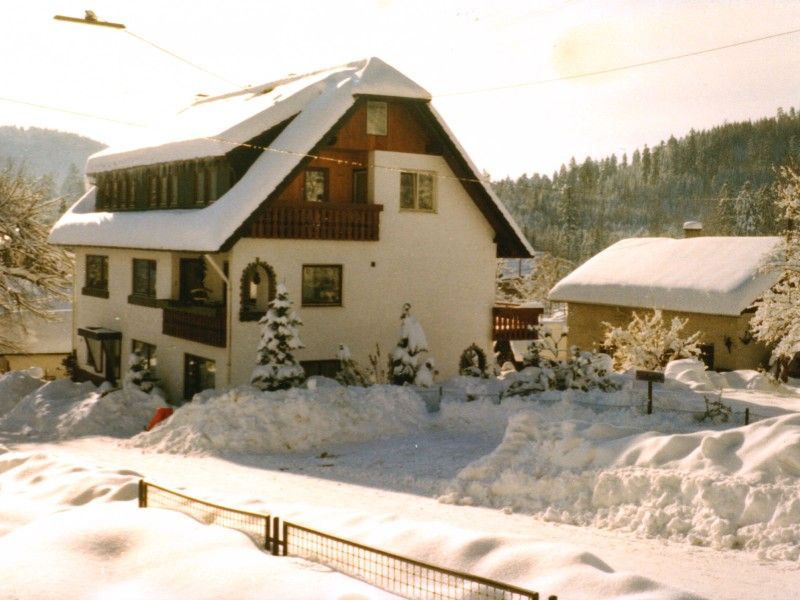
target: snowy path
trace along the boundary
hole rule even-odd
[[[275,513],[336,534],[338,528],[363,531],[366,543],[380,544],[379,530],[391,532],[411,554],[417,546],[419,558],[447,564],[447,552],[436,558],[435,544],[457,535],[474,536],[490,545],[498,540],[511,552],[539,543],[553,544],[557,555],[562,545],[573,553],[585,552],[582,566],[646,577],[668,586],[713,599],[800,598],[800,564],[759,560],[751,553],[718,550],[637,537],[621,532],[543,522],[526,515],[506,514],[498,510],[437,503],[435,497],[460,468],[490,451],[500,441],[496,435],[455,436],[439,430],[413,436],[332,447],[323,458],[317,453],[257,457],[250,454],[229,460],[213,457],[156,454],[122,446],[117,439],[88,438],[45,444],[7,444],[10,449],[53,453],[78,462],[105,467],[133,469],[154,480],[173,486],[183,486],[199,495],[235,506],[272,509]],[[433,447],[440,455],[439,470],[430,468],[437,458],[428,454]],[[546,592],[558,593],[558,581],[552,581]]]

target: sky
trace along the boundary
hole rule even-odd
[[[79,133],[113,146],[158,124],[192,103],[197,94],[217,94],[371,56],[378,56],[430,91],[435,105],[477,165],[494,179],[536,172],[550,174],[573,156],[579,161],[625,152],[720,123],[773,116],[779,107],[800,106],[800,32],[675,60],[584,77],[575,76],[681,55],[800,29],[800,0],[696,1],[588,0],[465,0],[432,2],[423,0],[258,1],[254,0],[131,1],[123,0],[0,0],[0,56],[7,57],[0,65],[0,125],[35,126]],[[125,31],[54,21],[55,14],[82,17],[86,8],[94,11],[99,19],[126,24]]]

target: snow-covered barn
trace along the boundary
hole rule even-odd
[[[403,303],[408,302],[427,333],[430,350],[443,376],[455,373],[460,352],[474,342],[490,350],[496,257],[528,257],[533,249],[432,106],[428,92],[381,60],[373,58],[198,101],[161,130],[155,139],[97,153],[88,159],[86,171],[94,186],[54,225],[50,241],[73,248],[76,254],[75,317],[73,340],[81,369],[97,378],[117,379],[121,357],[135,348],[156,365],[161,384],[175,398],[189,398],[200,389],[247,381],[254,365],[261,318],[278,282],[285,284],[305,325],[300,332],[306,347],[297,354],[310,375],[332,367],[339,342],[349,345],[355,358],[365,362],[378,343],[385,355],[396,340]]]
[[[653,309],[661,309],[665,318],[671,320],[674,316],[689,319],[683,333],[702,332],[706,362],[713,368],[721,370],[755,368],[767,361],[769,354],[766,347],[754,340],[749,328],[753,302],[778,281],[778,274],[762,272],[761,267],[782,239],[778,237],[697,237],[683,239],[663,238],[634,238],[621,240],[596,255],[556,284],[549,294],[550,300],[567,303],[569,343],[587,349],[601,345],[605,333],[604,321],[619,327],[629,322],[633,311],[642,312]]]

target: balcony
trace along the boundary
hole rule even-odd
[[[163,318],[162,333],[168,335],[213,346],[226,347],[226,314],[225,307],[221,305],[204,306],[200,305],[184,305],[173,303],[163,308]]]
[[[263,238],[337,240],[360,241],[379,241],[379,214],[383,209],[382,205],[370,204],[298,202],[296,203],[278,204],[267,207],[256,216],[250,227],[250,237]]]
[[[526,308],[511,306],[494,306],[492,311],[493,315],[493,340],[498,341],[528,340],[536,339],[537,335],[534,329],[539,323],[539,319],[543,312],[542,307]]]

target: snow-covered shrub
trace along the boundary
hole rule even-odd
[[[340,363],[340,369],[335,376],[336,381],[345,386],[360,386],[365,387],[371,384],[369,376],[359,364],[354,360],[348,347],[341,343],[337,353],[337,357]]]
[[[597,388],[603,391],[612,391],[618,389],[618,385],[609,377],[611,370],[611,358],[607,355],[594,352],[583,352],[574,346],[570,349],[568,360],[555,360],[541,356],[544,350],[548,350],[553,341],[549,336],[542,336],[530,344],[523,360],[525,367],[520,373],[521,377],[511,384],[504,395],[523,395],[550,390],[578,389],[584,391]]]
[[[123,383],[122,387],[126,390],[135,389],[148,393],[153,389],[154,385],[150,371],[147,367],[145,358],[141,356],[138,352],[134,351],[129,355],[128,362],[128,369],[123,379]]]
[[[426,338],[423,328],[416,318],[410,315],[411,304],[405,303],[401,317],[401,325],[400,338],[389,358],[389,370],[391,383],[398,385],[411,384],[415,382],[415,378],[425,362],[424,356],[428,351]]]
[[[419,368],[415,376],[413,383],[418,386],[425,387],[429,387],[433,385],[434,381],[434,377],[438,372],[435,368],[435,364],[433,358],[427,358]]]
[[[463,376],[477,377],[484,378],[488,378],[492,375],[492,371],[487,362],[486,354],[477,344],[473,343],[462,352],[459,361],[459,374]]]
[[[625,328],[616,327],[604,321],[606,331],[603,345],[613,357],[613,367],[618,370],[626,370],[633,367],[656,370],[664,368],[668,362],[675,359],[696,357],[702,354],[699,345],[702,332],[696,332],[686,337],[681,333],[689,319],[674,317],[668,327],[664,322],[661,310],[655,309],[652,314],[641,317],[634,311],[631,320]]]
[[[383,365],[385,364],[382,359],[382,355],[379,344],[376,341],[375,348],[375,353],[367,355],[370,365],[367,371],[368,380],[372,384],[382,385],[390,383],[389,382],[386,371]]]
[[[730,419],[733,410],[719,399],[710,400],[707,396],[704,395],[705,409],[705,413],[697,418],[701,423],[707,420],[714,423],[727,423]]]
[[[765,267],[766,271],[782,273],[781,280],[755,302],[756,310],[751,322],[751,328],[756,338],[772,348],[770,363],[772,374],[779,380],[785,382],[788,378],[788,366],[800,351],[800,312],[797,308],[800,304],[800,236],[797,229],[800,224],[800,171],[796,168],[786,166],[779,169],[779,180],[777,186],[777,206],[782,210],[784,219],[787,225],[783,235],[783,240],[776,253]]]
[[[299,337],[298,328],[303,323],[291,309],[291,302],[284,284],[279,284],[276,290],[276,297],[269,303],[267,312],[259,322],[262,327],[261,337],[257,352],[257,364],[251,376],[251,384],[260,389],[271,391],[299,386],[305,380],[305,373],[302,367],[293,356],[293,351],[304,347]]]

